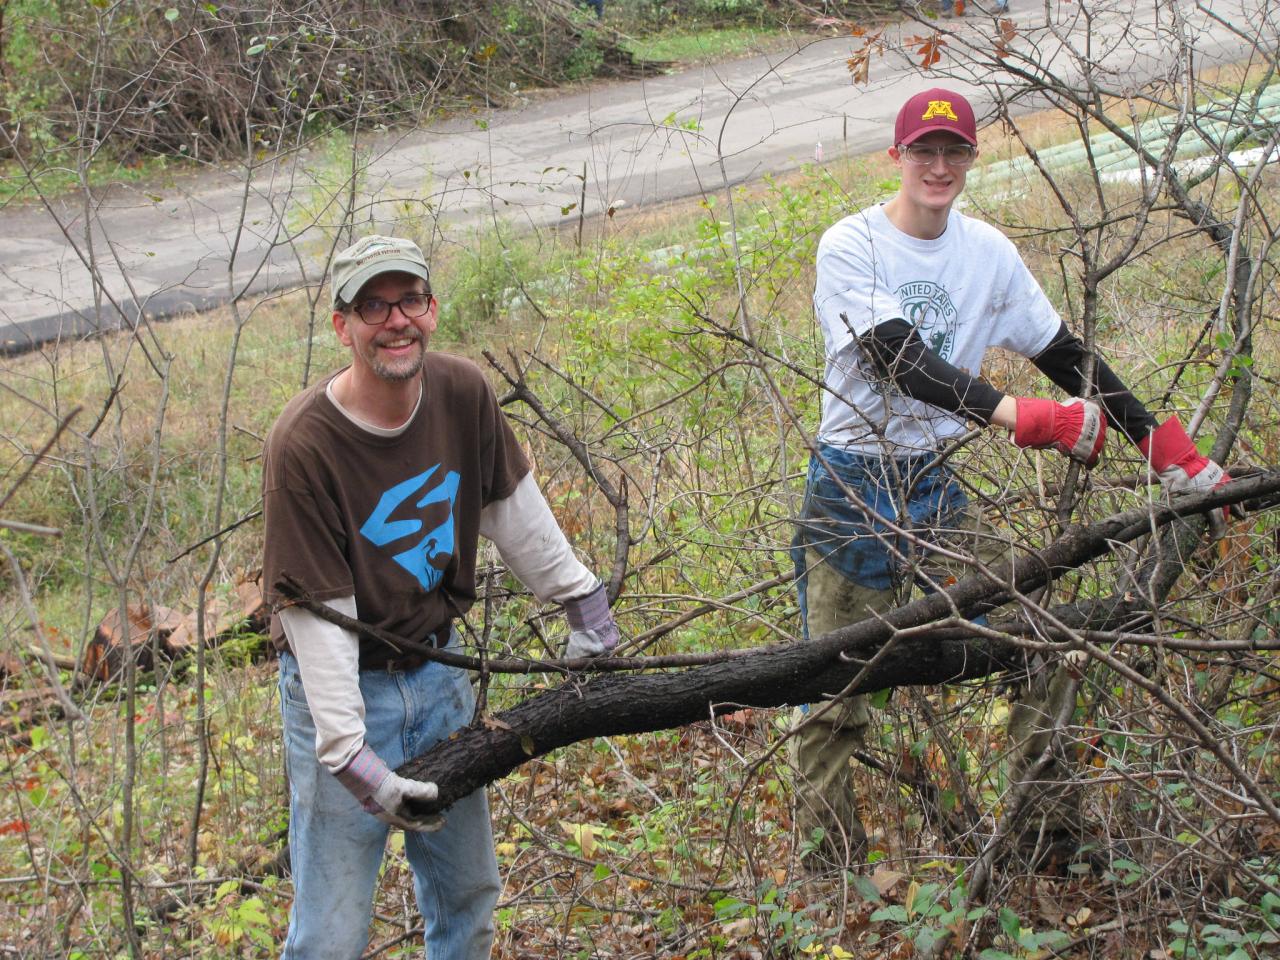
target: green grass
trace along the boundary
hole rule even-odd
[[[68,194],[80,189],[83,185],[73,157],[50,157],[30,169],[30,176],[19,164],[12,160],[0,162],[0,205],[15,201],[33,201],[42,196],[47,198]],[[187,162],[180,159],[155,156],[136,162],[124,163],[113,160],[91,163],[88,168],[87,177],[89,187],[96,190],[115,184],[156,184],[187,166]]]
[[[789,37],[788,32],[779,28],[748,26],[741,27],[709,28],[693,31],[682,28],[670,29],[628,41],[626,46],[638,60],[668,62],[683,65],[699,64],[748,55],[775,48]]]

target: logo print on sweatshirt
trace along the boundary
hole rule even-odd
[[[942,100],[930,100],[927,108],[921,118],[922,121],[933,119],[939,117],[943,117],[952,121],[958,122],[958,117],[954,111],[950,101]]]
[[[427,593],[437,587],[454,552],[455,544],[453,511],[459,485],[459,473],[450,470],[432,484],[432,479],[441,466],[437,464],[425,472],[395,485],[383,494],[373,512],[360,528],[360,534],[379,547],[417,535],[424,527],[423,519],[414,518],[393,520],[392,515],[405,503],[422,491],[422,495],[413,505],[420,517],[439,516],[439,509],[427,510],[437,504],[448,504],[444,520],[406,549],[393,556],[393,560],[413,575]]]
[[[950,360],[954,351],[955,343],[957,311],[946,290],[942,287],[930,281],[913,281],[902,285],[897,291],[897,297],[903,309],[905,318],[917,331],[930,350],[943,360]]]

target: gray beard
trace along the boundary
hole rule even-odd
[[[412,379],[420,373],[424,361],[425,347],[421,339],[416,341],[420,348],[415,361],[410,367],[393,369],[386,366],[376,357],[377,347],[373,346],[371,351],[373,355],[365,357],[371,370],[381,379],[391,382],[401,382]]]

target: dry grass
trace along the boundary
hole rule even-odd
[[[815,420],[819,353],[811,316],[812,246],[831,219],[886,194],[893,169],[883,154],[784,177],[734,194],[744,239],[741,268],[758,343],[793,364],[768,363],[781,397],[764,390],[753,353],[723,334],[741,330],[734,271],[709,225],[725,219],[724,202],[685,201],[586,222],[581,253],[573,229],[537,238],[533,270],[563,269],[571,286],[539,296],[539,305],[440,346],[480,361],[487,346],[528,360],[530,384],[617,475],[626,472],[638,540],[619,613],[630,635],[782,570],[803,460],[800,432]],[[919,784],[977,798],[979,838],[1003,808],[1004,701],[991,685],[893,695],[870,747],[886,772],[859,771],[867,822],[883,859],[855,874],[814,881],[798,871],[786,759],[769,753],[790,722],[785,711],[754,711],[721,724],[575,745],[494,785],[495,834],[507,891],[499,915],[500,956],[801,956],[808,945],[833,960],[835,943],[861,957],[908,956],[917,927],[873,915],[912,904],[917,924],[929,923],[915,897],[934,884],[945,902],[972,852],[945,831]],[[138,341],[118,336],[6,360],[6,382],[25,395],[0,394],[0,435],[8,440],[0,473],[12,478],[61,412],[83,403],[82,432],[112,396],[107,361],[121,381],[93,442],[68,437],[5,513],[64,527],[63,543],[11,537],[55,641],[73,652],[116,593],[105,563],[137,532],[149,468],[161,464],[156,516],[128,582],[136,596],[181,607],[189,602],[209,554],[168,559],[214,529],[210,495],[221,481],[219,398],[238,331],[226,457],[224,523],[256,507],[260,441],[286,399],[302,386],[309,331],[315,330],[311,379],[344,361],[324,315],[311,317],[306,296],[293,293],[158,324]],[[1139,956],[1180,918],[1200,923],[1275,858],[1280,834],[1229,793],[1239,788],[1156,700],[1101,669],[1092,675],[1070,733],[1088,813],[1109,858],[1106,872],[1047,878],[1008,868],[988,899],[1027,928],[1089,934],[1104,956]],[[11,737],[0,811],[0,852],[42,879],[14,883],[0,920],[31,956],[67,952],[63,941],[117,950],[119,895],[112,883],[124,738],[131,726],[140,743],[138,815],[145,828],[128,854],[153,898],[184,879],[198,730],[191,678],[176,673],[144,678],[133,715],[116,687],[89,695],[95,750],[49,721],[42,745]],[[210,662],[212,784],[198,845],[205,870],[219,876],[272,845],[284,811],[272,667],[230,658]],[[1212,300],[1210,249],[1159,225],[1172,238],[1108,286],[1098,344],[1143,397],[1158,396],[1193,348],[1196,319]],[[1191,708],[1204,710],[1262,783],[1273,789],[1274,686],[1268,657],[1180,656],[1121,649]],[[1273,636],[1270,520],[1260,520],[1217,554],[1201,554],[1167,609],[1170,636]],[[287,883],[271,881],[203,899],[180,920],[146,931],[147,955],[271,956],[291,896]],[[1008,524],[1034,542],[1055,530],[1053,491],[1065,470],[1057,458],[1020,456],[990,434],[966,453],[971,469],[1007,495]],[[613,512],[533,422],[521,431],[560,518],[596,570],[609,567]],[[666,640],[660,651],[747,645],[795,635],[795,601],[785,590],[696,623]],[[1054,278],[1065,263],[1062,234],[1029,229],[1061,219],[1050,194],[1036,189],[994,211],[1028,228],[1021,246],[1039,277]],[[1137,462],[1121,442],[1110,442],[1107,465],[1092,476],[1076,519],[1103,516],[1146,495],[1123,477]],[[403,861],[393,844],[374,937],[390,957],[417,920]],[[495,610],[493,640],[529,650],[538,612],[520,599]],[[1274,392],[1258,391],[1245,433],[1253,449],[1274,454],[1280,432]],[[215,582],[256,561],[261,527],[248,524],[227,537]],[[1021,393],[1046,389],[1025,362],[998,355],[985,370],[995,384]],[[1056,590],[1100,593],[1121,582],[1125,553]],[[658,270],[634,254],[676,242],[714,251]],[[160,445],[154,455],[159,380],[141,348],[173,358]],[[1203,387],[1208,365],[1195,356],[1172,405],[1184,409]],[[6,638],[28,637],[10,588],[0,608]],[[975,944],[1019,949],[990,914]],[[495,684],[495,708],[552,678]],[[6,696],[42,682],[30,663],[7,680]],[[1031,136],[1059,136],[1060,122],[1035,120]],[[982,133],[988,156],[1006,148],[997,129]],[[1259,358],[1276,355],[1270,330],[1256,336]],[[245,920],[255,896],[267,919]],[[781,398],[800,422],[777,415]]]

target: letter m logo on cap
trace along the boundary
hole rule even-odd
[[[925,121],[941,117],[952,121],[959,122],[959,118],[953,109],[950,101],[942,100],[930,100],[927,107],[920,120]]]

